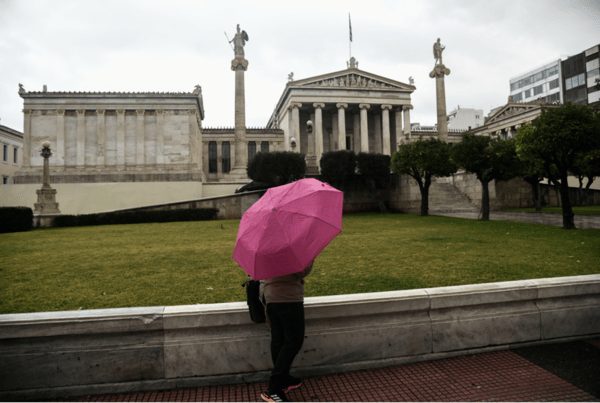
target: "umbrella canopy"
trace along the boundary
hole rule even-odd
[[[310,264],[323,249],[341,232],[342,224],[343,193],[320,181],[311,178],[299,180],[293,183],[269,189],[263,197],[249,208],[243,215],[238,232],[233,258],[254,280],[259,280],[276,277],[301,271]]]

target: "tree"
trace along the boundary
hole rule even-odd
[[[388,212],[384,202],[381,198],[377,196],[377,189],[384,189],[389,187],[390,181],[390,163],[391,157],[383,154],[367,153],[362,152],[357,155],[357,169],[359,176],[365,185],[366,189],[377,202],[381,212]]]
[[[578,194],[582,205],[587,205],[589,197],[589,190],[596,177],[600,176],[600,150],[592,150],[592,151],[581,153],[579,154],[571,173],[578,178],[579,185]],[[585,188],[583,186],[584,179],[588,179]]]
[[[545,171],[550,181],[559,188],[563,213],[563,229],[575,229],[574,216],[570,199],[568,182],[569,172],[575,169],[577,162],[581,159],[583,154],[596,150],[600,150],[600,116],[598,112],[586,105],[575,105],[568,102],[564,105],[556,108],[543,108],[540,116],[532,121],[533,130],[519,130],[517,134],[517,145],[519,153],[526,159],[537,158],[543,161]]]
[[[447,143],[436,139],[432,139],[425,141],[420,138],[418,141],[401,145],[398,151],[394,153],[391,163],[392,171],[398,174],[405,174],[410,176],[417,181],[421,194],[421,216],[428,216],[428,198],[431,181],[432,176],[444,177],[449,176],[457,171],[457,166],[451,158],[451,152],[452,146]]]
[[[306,170],[306,166],[304,154],[289,152],[272,152],[266,153],[258,152],[249,163],[247,169],[248,177],[254,181],[266,183],[270,185],[277,186],[293,182],[304,177]]]
[[[518,154],[520,162],[519,175],[531,186],[533,198],[533,203],[536,211],[541,213],[541,201],[540,182],[547,176],[544,169],[544,165],[542,160],[538,158],[526,158]],[[533,127],[529,124],[525,124],[520,128],[521,132],[526,131],[533,130]]]
[[[476,136],[469,133],[464,133],[462,142],[454,145],[452,149],[452,159],[457,163],[459,167],[464,168],[467,172],[475,174],[477,178],[482,184],[482,220],[486,221],[489,220],[489,183],[493,180],[509,180],[515,177],[519,174],[519,161],[517,156],[515,143],[514,139],[508,140],[504,140],[492,139],[488,136]]]
[[[321,175],[323,180],[333,186],[339,189],[343,189],[346,183],[355,177],[356,165],[356,155],[353,151],[342,150],[338,151],[325,152],[320,159]]]

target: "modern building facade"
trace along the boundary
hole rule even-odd
[[[541,98],[547,104],[564,102],[561,89],[562,82],[561,75],[561,60],[558,59],[510,79],[510,95],[514,102],[530,102],[535,101]]]
[[[576,104],[598,104],[600,100],[600,87],[595,79],[600,79],[599,50],[600,46],[597,45],[567,59],[562,62],[563,75],[564,95],[565,102],[569,101]]]
[[[2,147],[2,160],[0,164],[0,175],[2,180],[0,185],[5,185],[14,184],[15,173],[20,169],[23,159],[23,133],[17,131],[6,126],[0,125],[0,143]]]
[[[483,110],[479,109],[466,108],[462,108],[459,106],[447,115],[448,123],[448,129],[458,130],[462,130],[466,131],[472,129],[482,126],[484,123],[484,117]]]

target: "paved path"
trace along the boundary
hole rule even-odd
[[[600,339],[589,340],[484,353],[480,354],[371,370],[358,371],[304,379],[301,387],[289,393],[288,397],[293,401],[522,401],[600,401]],[[267,387],[266,383],[254,383],[185,389],[96,396],[69,400],[76,401],[260,401],[260,393]]]
[[[524,212],[490,212],[490,220],[510,221],[532,223],[548,225],[563,226],[562,214]],[[576,228],[586,229],[591,228],[600,229],[600,216],[579,215],[575,215],[575,224]],[[433,212],[431,215],[439,215],[451,217],[474,219],[478,219],[481,214],[472,212],[440,213]]]

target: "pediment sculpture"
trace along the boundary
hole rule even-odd
[[[328,87],[349,87],[372,88],[397,88],[383,82],[355,74],[350,74],[342,76],[325,79],[310,83],[305,86]]]

